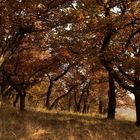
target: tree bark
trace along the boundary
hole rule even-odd
[[[74,111],[77,112],[77,104],[78,106],[77,97],[77,92],[78,91],[74,90]]]
[[[83,108],[82,113],[87,113],[87,111],[88,103],[86,99],[85,99],[83,104]]]
[[[115,89],[115,85],[113,77],[110,72],[109,75],[109,91],[108,95],[109,97],[108,110],[108,114],[107,118],[110,119],[115,119],[115,115],[116,103],[116,98]]]
[[[69,94],[68,101],[68,109],[69,113],[71,109],[71,102],[72,98],[71,100],[71,94]]]
[[[104,113],[103,101],[102,103],[101,98],[100,96],[99,101],[99,112],[100,114]]]
[[[84,96],[85,91],[83,89],[82,92],[80,96],[80,98],[77,104],[77,110],[75,111],[80,112],[81,112],[81,103]]]
[[[136,113],[136,126],[140,126],[140,81],[139,80],[135,80],[134,83],[134,92],[133,92],[135,97],[135,101]]]
[[[50,105],[49,110],[52,110],[53,108],[59,101],[60,100],[66,96],[70,93],[71,93],[71,92],[73,88],[72,86],[69,90],[69,91],[55,99],[51,106]]]
[[[26,93],[24,92],[22,92],[19,94],[20,98],[20,111],[25,111],[25,101]]]
[[[135,99],[136,113],[136,125],[139,126],[140,126],[140,93],[138,94],[137,92],[135,95]]]
[[[17,101],[18,103],[19,95],[18,93],[16,96],[16,98],[13,103],[13,107],[16,107]]]
[[[84,100],[83,111],[81,112],[86,113],[88,113],[89,105],[89,100],[88,102],[89,98],[89,92],[90,94],[89,90],[90,84],[89,82],[86,89],[86,96],[85,94]]]
[[[46,94],[46,103],[45,104],[47,109],[51,108],[50,107],[50,98],[52,91],[53,83],[54,82],[50,80],[50,84],[48,88],[48,90]]]

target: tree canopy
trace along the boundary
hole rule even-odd
[[[116,83],[118,83],[120,91],[123,89],[132,93],[135,95],[135,100],[137,119],[137,124],[140,125],[140,69],[140,49],[139,45],[140,29],[140,17],[139,13],[140,7],[140,2],[137,0],[58,0],[33,0],[29,1],[25,0],[6,0],[0,2],[0,67],[0,72],[1,94],[5,95],[9,93],[9,89],[16,92],[16,99],[14,105],[20,97],[20,109],[24,111],[26,94],[32,91],[33,93],[36,88],[43,92],[43,99],[47,108],[50,109],[57,105],[62,106],[57,103],[61,100],[66,107],[66,99],[69,102],[67,106],[70,111],[72,105],[73,110],[86,112],[90,109],[90,104],[97,100],[97,95],[101,100],[100,96],[105,96],[98,93],[97,94],[95,85],[100,85],[104,84],[107,90],[109,90],[109,109],[114,114],[116,105],[115,96],[117,87]],[[44,91],[40,90],[41,87]],[[58,93],[56,97],[55,93]]]

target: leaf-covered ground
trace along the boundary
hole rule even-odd
[[[114,120],[116,121],[107,120],[103,118],[99,118],[92,115],[87,115],[68,113],[64,112],[60,113],[56,112],[47,112],[27,111],[22,113],[15,109],[9,108],[4,108],[6,107],[0,109],[0,140],[140,140],[140,128],[135,127],[135,123],[130,121],[122,120]]]

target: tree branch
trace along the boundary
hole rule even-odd
[[[49,110],[51,110],[56,104],[57,102],[58,104],[58,101],[68,95],[73,89],[73,87],[72,87],[68,90],[69,91],[55,99],[51,106],[50,105]]]

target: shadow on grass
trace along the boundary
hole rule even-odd
[[[0,111],[1,117],[0,115],[1,127],[1,140],[140,140],[140,129],[135,127],[135,126],[134,122],[117,120],[115,121],[104,119],[99,118],[88,115],[83,115],[67,113],[45,112],[34,112],[36,111],[19,112],[18,110],[10,108],[2,108]]]

